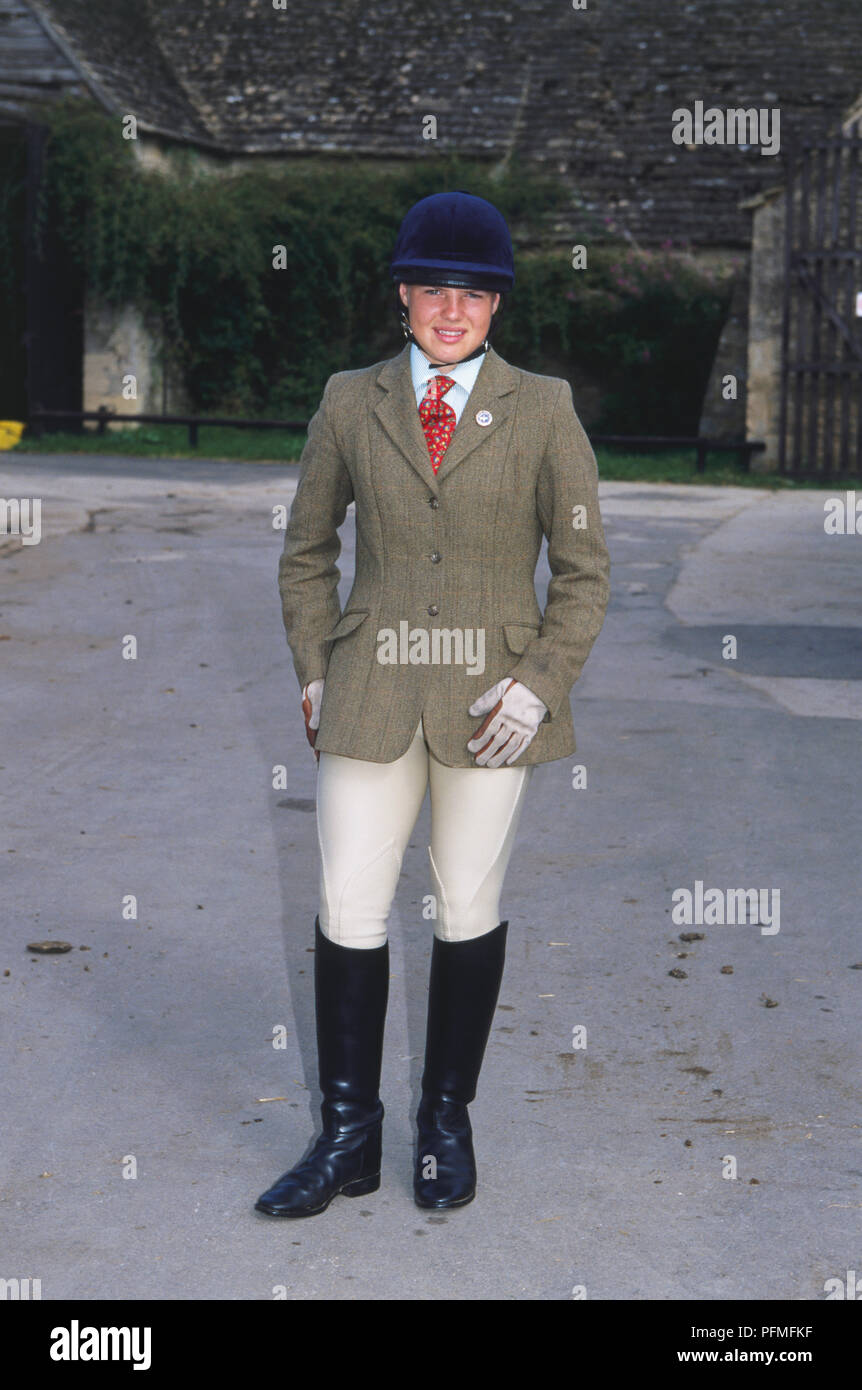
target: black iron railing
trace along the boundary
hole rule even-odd
[[[690,448],[697,449],[697,472],[705,472],[706,457],[709,452],[735,452],[746,471],[750,469],[750,458],[753,453],[765,450],[765,441],[739,440],[720,440],[702,436],[630,436],[595,434],[589,436],[592,445],[601,444],[625,447],[647,452],[675,449]]]
[[[307,421],[252,419],[233,417],[214,417],[194,415],[174,415],[147,413],[122,415],[101,405],[96,411],[49,410],[34,410],[29,413],[28,424],[35,425],[31,432],[37,437],[43,433],[39,422],[49,420],[73,419],[81,421],[88,420],[98,421],[98,435],[104,435],[107,424],[113,422],[169,424],[186,426],[189,431],[189,442],[192,447],[197,447],[199,426],[233,427],[244,429],[285,429],[303,432],[307,429]]]

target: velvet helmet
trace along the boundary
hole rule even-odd
[[[504,295],[514,284],[513,248],[508,225],[499,210],[486,200],[461,190],[431,195],[420,200],[409,209],[401,224],[390,264],[390,275],[396,283],[436,285],[497,291]],[[397,306],[405,339],[414,337],[400,297]],[[488,338],[496,325],[502,305],[502,299],[489,328]],[[486,352],[490,345],[487,339],[478,352]]]

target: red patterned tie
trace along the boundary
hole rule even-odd
[[[443,375],[435,375],[430,379],[427,392],[419,406],[419,414],[429,451],[433,471],[436,476],[441,461],[450,442],[456,423],[455,410],[441,399],[454,383],[454,379]]]

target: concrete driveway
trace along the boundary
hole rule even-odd
[[[275,584],[282,538],[271,509],[291,502],[297,468],[99,458],[4,455],[0,469],[3,498],[41,497],[43,536],[37,545],[0,537],[3,778],[2,1091],[2,1278],[41,1278],[42,1299],[564,1300],[825,1299],[825,1282],[862,1267],[860,1109],[860,748],[862,744],[862,536],[824,534],[824,493],[607,483],[600,490],[614,568],[608,621],[572,697],[579,753],[537,769],[504,894],[510,946],[499,1008],[474,1105],[479,1194],[464,1210],[429,1216],[411,1201],[412,1117],[418,1097],[432,924],[421,917],[427,877],[428,801],[415,828],[391,920],[392,977],[382,1093],[387,1109],[381,1190],[296,1223],[254,1213],[254,1198],[303,1153],[318,1123],[311,950],[316,903],[315,760],[306,743]],[[745,890],[756,890],[765,918],[732,923],[719,919]],[[342,599],[352,578],[352,517],[344,529]],[[65,955],[34,955],[26,945],[50,938],[72,943]],[[126,635],[137,637],[137,660],[121,658]]]

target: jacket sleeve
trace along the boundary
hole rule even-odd
[[[552,572],[541,633],[527,644],[522,657],[508,673],[538,696],[549,709],[545,719],[553,719],[569,696],[603,623],[610,594],[609,576],[610,564],[598,503],[598,474],[594,452],[576,414],[569,382],[562,381],[554,406],[547,443],[537,481],[536,496],[537,514],[548,543],[548,560]]]
[[[334,423],[333,384],[338,374],[328,379],[320,405],[308,426],[307,440],[300,459],[300,474],[288,522],[277,574],[284,625],[301,690],[310,681],[325,677],[330,645],[324,638],[336,625],[341,614],[337,589],[341,574],[336,563],[342,546],[338,531],[353,496],[353,487],[338,441]]]

